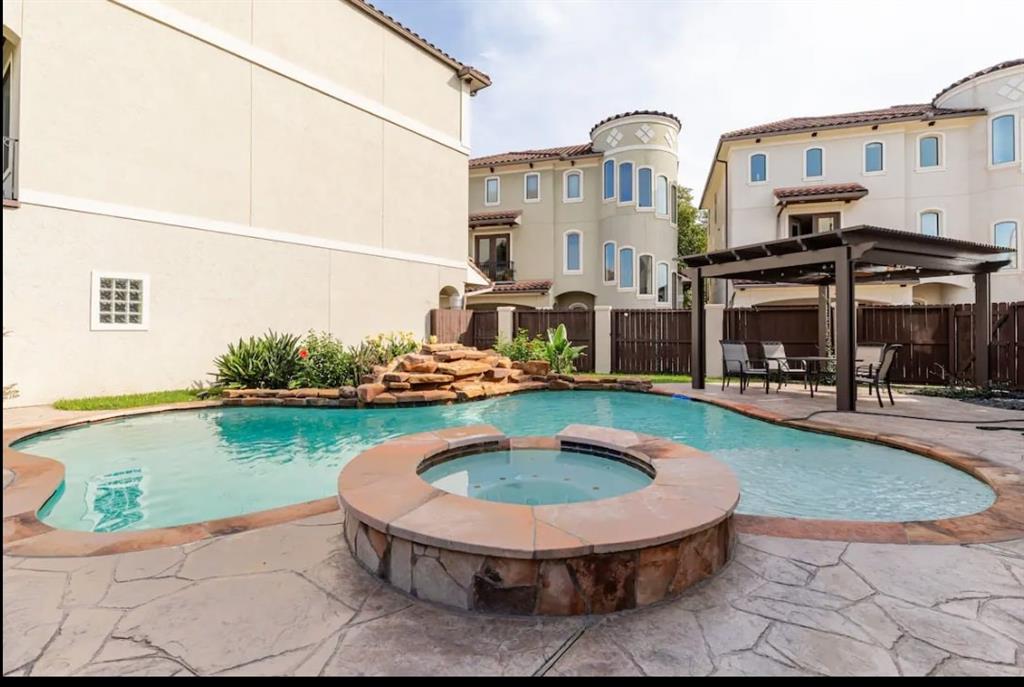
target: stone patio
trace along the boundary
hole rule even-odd
[[[339,511],[289,523],[180,546],[95,558],[3,558],[3,675],[373,674],[724,675],[1024,675],[1024,540],[963,546],[849,543],[741,535],[734,559],[721,573],[670,604],[597,618],[536,619],[466,615],[408,599],[362,570],[345,549]],[[1024,442],[1018,432],[976,430],[973,425],[862,415],[849,418],[823,412],[815,420],[845,422],[940,442],[1019,469],[1024,463]],[[900,396],[894,409],[863,403],[862,410],[961,420],[1024,420],[1024,414],[936,399]],[[746,393],[742,401],[799,417],[829,406],[827,392],[812,401],[797,390],[776,394]],[[4,411],[5,429],[17,422],[17,411]],[[30,411],[36,425],[44,411]],[[682,384],[675,391],[694,393]]]

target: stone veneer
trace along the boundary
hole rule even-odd
[[[599,614],[645,606],[669,599],[721,569],[729,560],[735,540],[733,513],[739,498],[739,484],[729,468],[696,449],[635,432],[572,424],[555,437],[509,438],[487,425],[455,428],[407,436],[376,446],[353,459],[339,476],[339,500],[345,511],[344,537],[353,556],[372,573],[417,598],[465,610],[493,613],[551,615]],[[485,501],[444,492],[418,477],[423,467],[444,460],[446,454],[463,455],[474,446],[503,449],[538,448],[559,449],[563,443],[606,449],[647,466],[655,475],[650,486],[620,496],[581,503],[532,506]]]

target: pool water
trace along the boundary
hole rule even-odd
[[[369,447],[401,435],[446,427],[487,423],[511,435],[553,435],[570,423],[605,425],[664,437],[708,451],[731,467],[740,481],[741,499],[737,513],[851,520],[902,521],[944,518],[978,512],[992,504],[995,495],[987,485],[947,465],[896,449],[773,425],[712,405],[676,398],[629,393],[627,392],[536,392],[456,405],[357,410],[268,407],[227,407],[142,415],[39,435],[16,443],[19,450],[60,460],[67,466],[64,491],[50,500],[40,515],[44,522],[59,528],[100,531],[135,530],[175,525],[237,515],[336,495],[337,474],[350,459]]]
[[[517,449],[481,453],[448,460],[424,471],[420,476],[435,487],[455,494],[491,501],[528,505],[566,504],[615,497],[644,487],[652,482],[651,476],[619,460],[577,452],[561,450]]]

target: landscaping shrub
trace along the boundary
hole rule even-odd
[[[353,381],[353,356],[341,342],[326,332],[317,333],[311,330],[303,340],[298,350],[299,362],[295,375],[291,382],[291,387],[302,388],[335,388],[359,383]]]
[[[563,374],[572,374],[575,370],[575,361],[586,347],[582,346],[573,346],[567,336],[566,328],[563,322],[556,329],[547,329],[547,341],[543,342],[544,352],[543,358],[549,362],[552,372]]]
[[[216,367],[215,379],[218,385],[228,387],[245,388],[287,388],[294,377],[299,365],[299,337],[289,334],[278,334],[269,330],[264,336],[238,340],[238,344],[229,344],[227,352],[213,360]]]
[[[507,357],[514,361],[524,362],[530,360],[546,360],[546,349],[544,341],[539,336],[531,340],[528,331],[524,328],[520,328],[512,340],[499,336],[494,346],[495,351],[500,355]]]
[[[365,338],[361,343],[348,349],[351,359],[352,380],[349,384],[356,385],[360,383],[362,376],[370,374],[375,366],[385,366],[396,357],[414,352],[419,349],[419,344],[411,332],[392,332]]]

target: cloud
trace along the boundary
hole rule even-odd
[[[494,0],[466,3],[463,41],[471,54],[459,56],[490,74],[495,84],[474,99],[473,155],[586,142],[591,125],[613,113],[635,109],[660,109],[674,113],[684,122],[680,141],[680,181],[700,192],[719,135],[724,131],[791,116],[832,113],[929,100],[936,91],[972,71],[1021,55],[1020,27],[1024,25],[1024,2],[890,1],[775,2],[644,0]]]

